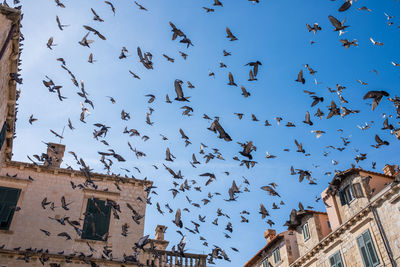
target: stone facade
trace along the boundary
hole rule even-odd
[[[299,256],[289,263],[291,267],[309,266],[314,267],[331,267],[330,258],[339,255],[344,267],[351,267],[366,266],[361,255],[360,248],[357,238],[367,235],[371,238],[371,245],[376,254],[377,259],[374,266],[400,266],[400,172],[394,166],[386,165],[383,174],[359,169],[350,169],[335,176],[330,185],[321,195],[327,209],[327,213],[311,211],[293,211],[287,224],[289,230],[293,230],[296,234]],[[311,237],[306,241],[304,240],[303,227],[306,223]],[[343,192],[352,188],[347,197],[343,197]],[[245,266],[258,266],[249,261]]]
[[[0,131],[6,121],[7,125],[5,139],[0,151],[0,169],[2,163],[6,160],[10,160],[12,151],[12,142],[14,134],[16,95],[16,89],[17,83],[9,77],[11,73],[18,73],[19,55],[20,52],[19,47],[20,32],[19,34],[20,15],[20,11],[2,6],[0,8]]]
[[[289,267],[291,262],[299,256],[298,246],[295,233],[292,231],[288,231],[275,235],[275,230],[270,229],[265,232],[273,232],[273,235],[265,236],[267,241],[267,245],[254,256],[250,261],[246,263],[245,267],[253,266],[258,267],[264,267],[267,261],[270,267],[276,266],[283,267]],[[276,263],[274,253],[278,248],[279,252],[279,259]]]

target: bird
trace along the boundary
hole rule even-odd
[[[345,26],[344,24],[346,21],[346,19],[345,19],[341,22],[337,19],[331,15],[328,16],[330,17],[328,17],[331,23],[334,27],[335,28],[334,31],[341,31],[349,27],[350,26]]]
[[[235,38],[237,37],[233,35],[231,31],[227,26],[226,28],[227,38],[231,40],[229,41],[235,41],[239,39],[237,38]]]
[[[319,25],[318,23],[314,23],[312,28],[309,24],[306,24],[306,26],[309,32],[311,32],[311,30],[314,34],[318,33],[316,32],[322,30],[322,29]]]
[[[60,20],[58,16],[56,16],[56,21],[58,26],[61,31],[63,30],[63,28],[68,26],[70,25],[65,25],[61,24]]]
[[[347,11],[351,6],[353,2],[353,0],[347,0],[339,7],[338,11],[341,12]]]
[[[134,3],[138,6],[140,10],[148,11],[148,10],[136,1]]]
[[[233,76],[231,72],[229,72],[228,76],[229,80],[228,85],[234,86],[238,86],[237,85],[234,81],[234,80]]]
[[[296,80],[294,81],[301,82],[303,84],[305,84],[305,80],[303,76],[303,70],[299,70],[301,71],[298,73],[298,76]]]
[[[47,46],[51,51],[53,49],[51,48],[58,45],[56,44],[54,44],[54,39],[55,38],[51,37],[48,39]]]
[[[33,117],[33,113],[32,115],[30,115],[29,122],[32,126],[32,123],[38,120],[38,119]]]
[[[385,91],[370,91],[366,93],[363,98],[364,100],[372,98],[373,99],[372,108],[372,112],[378,106],[383,97],[384,96],[388,97],[389,95],[390,94]]]

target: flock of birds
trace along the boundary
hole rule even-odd
[[[203,187],[194,179],[186,179],[181,170],[175,170],[168,165],[176,159],[171,148],[167,147],[165,153],[165,161],[162,165],[172,178],[172,186],[169,190],[174,198],[179,194],[184,194],[189,205],[198,208],[202,208],[222,193],[208,193],[198,204],[189,197],[188,191],[193,190],[201,192],[218,178],[214,172],[205,172],[198,175],[207,179]],[[338,100],[331,100],[327,110],[322,107],[325,98],[315,92],[303,90],[311,99],[311,108],[317,108],[314,114],[306,110],[302,123],[313,127],[312,115],[320,120],[338,116],[343,118],[361,111],[348,107],[348,101],[344,98],[345,86],[336,83],[336,88],[327,88]],[[177,226],[177,231],[182,237],[179,243],[171,249],[184,256],[187,234],[198,235],[204,246],[209,247],[207,238],[200,235],[200,226],[206,222],[206,216],[201,215],[184,225],[181,212],[191,212],[189,208],[180,208],[172,209],[169,203],[164,204],[156,202],[156,209],[161,215],[175,213],[173,223]],[[96,105],[86,90],[83,80],[79,82],[64,58],[58,58],[62,68],[69,76],[73,84],[78,90],[77,94],[82,98],[79,120],[84,124]],[[168,93],[165,97],[165,103],[182,103],[183,116],[193,117],[194,108],[190,106],[190,98],[186,94],[185,84],[190,90],[196,87],[189,81],[185,82],[176,78],[173,83],[175,94],[172,98]],[[201,143],[198,154],[193,153],[189,165],[194,168],[201,164],[206,164],[215,159],[226,160],[220,149]],[[370,103],[373,112],[384,99],[392,102],[395,110],[396,118],[400,118],[400,96],[390,96],[388,92],[381,90],[374,90],[366,93],[362,98]],[[239,152],[233,159],[238,165],[250,169],[258,164],[252,153],[258,149],[252,141],[238,142]],[[209,122],[208,130],[216,134],[216,137],[230,143],[234,140],[224,127],[223,118],[203,114],[203,118]],[[98,26],[82,25],[86,32],[78,44],[89,49],[94,42],[107,40],[107,34],[98,30]],[[126,162],[125,158],[113,148],[105,151],[99,151],[100,161],[107,173],[111,173],[116,162]],[[96,184],[91,178],[92,169],[75,153],[70,151],[80,169],[85,175],[87,179],[84,184],[76,185],[71,183],[72,189],[97,188]],[[242,192],[249,192],[250,181],[243,177],[239,187],[234,179],[227,191],[227,202],[236,201]],[[224,238],[231,238],[233,227],[230,215],[218,208],[215,219],[210,220],[212,224],[218,226],[223,217],[227,222],[224,226]],[[56,95],[59,101],[64,101],[68,98],[63,95],[63,86],[48,76],[44,76],[43,85],[48,91]],[[171,21],[172,41],[178,41],[189,49],[194,45],[188,35]],[[150,71],[155,68],[153,61],[153,54],[137,46],[137,58],[146,70]],[[111,126],[101,123],[94,123],[93,137],[104,145],[109,146],[106,137]],[[209,254],[208,263],[215,264],[214,260],[221,259],[230,262],[227,250],[221,245],[213,245]],[[298,175],[299,183],[305,179],[311,184],[316,184],[317,180],[310,170],[297,168],[290,166],[290,175]],[[249,68],[248,81],[253,82],[258,80],[259,71],[263,65],[258,59],[244,64]],[[306,84],[307,74],[312,77],[318,72],[306,63],[292,82]],[[344,20],[340,20],[330,15],[328,19],[332,25],[332,30],[342,36],[350,26]],[[133,256],[126,256],[125,261],[135,260],[145,245],[149,243],[149,236],[144,236],[135,244]],[[45,153],[27,156],[33,164],[51,164],[51,158]],[[393,135],[399,126],[389,120],[395,117],[391,115],[385,115],[382,130],[388,131]],[[81,236],[80,223],[65,217],[60,219],[50,218],[63,225],[68,224]],[[142,134],[136,129],[126,127],[122,132],[130,137],[139,137],[145,142],[151,138]],[[280,198],[276,183],[272,182],[260,188],[272,196]],[[100,26],[106,20],[92,7],[87,13]],[[295,139],[292,145],[296,152],[310,157],[301,141]],[[377,149],[389,145],[389,141],[383,139],[376,133],[373,147]],[[344,151],[350,142],[350,137],[340,137],[344,146],[330,146],[326,149]],[[208,13],[215,12],[217,8],[223,8],[223,3],[218,0],[213,0],[212,6],[202,8]],[[146,153],[138,149],[128,142],[129,149],[138,159],[146,157]],[[95,266],[94,262],[90,261],[90,256],[81,252],[67,257],[69,259],[76,257]],[[232,42],[237,42],[241,38],[226,26],[226,38]],[[318,23],[304,25],[305,29],[315,34],[323,30]],[[157,195],[156,186],[150,186],[145,189],[148,195],[146,203],[152,205],[151,195]],[[262,221],[271,215],[263,204],[259,204],[259,213]],[[339,6],[339,12],[345,12],[353,6],[353,0],[347,0]],[[340,39],[340,43],[347,49],[358,44],[357,40]],[[227,85],[238,88],[238,83],[230,71],[227,78]],[[185,133],[183,129],[179,129],[179,134],[187,147],[193,143]],[[250,211],[240,211],[241,223],[249,223]],[[121,210],[117,203],[111,201],[106,204],[111,206],[115,218]],[[56,49],[57,45],[55,38],[50,36],[46,45],[49,50]],[[133,213],[133,219],[137,224],[145,216],[137,213],[132,207],[128,207]],[[53,211],[56,205],[45,197],[41,204],[44,210],[49,205]],[[152,116],[154,109],[150,107],[145,120],[149,126],[153,126]],[[105,246],[103,253],[103,258],[112,259],[112,248]],[[60,32],[70,25],[63,24],[62,19],[56,15],[56,22]],[[119,59],[124,60],[130,53],[126,46],[122,46]],[[130,113],[122,108],[120,120],[127,121],[131,119]],[[277,209],[286,204],[281,199],[271,204],[271,209]],[[103,1],[114,15],[117,11],[112,1]],[[354,159],[356,163],[367,159],[366,153],[359,153]],[[241,92],[244,98],[250,97],[251,93],[244,86],[240,85]],[[151,104],[157,99],[156,94],[146,94],[147,103]],[[322,130],[310,130],[318,139],[326,133]],[[133,1],[139,10],[145,12],[149,10],[140,3]],[[60,0],[54,0],[58,7],[64,9],[68,6]],[[68,210],[68,204],[63,196],[60,203],[63,209]],[[93,65],[96,61],[92,51],[87,60]],[[285,127],[296,127],[297,122],[286,121]],[[121,234],[127,237],[129,225],[125,224]],[[371,36],[370,40],[373,45],[384,46],[383,42],[375,41]],[[22,80],[17,73],[10,77],[21,84]],[[57,138],[63,139],[63,135],[51,129],[51,133]],[[136,79],[142,78],[131,70],[126,73]],[[169,62],[174,63],[175,59],[165,54],[161,55]],[[392,17],[385,13],[388,25],[393,26]],[[32,114],[29,118],[29,123],[34,124],[38,119]],[[70,118],[66,125],[71,131],[75,129]],[[66,231],[57,235],[70,240],[70,236]],[[178,51],[186,61],[190,55],[186,52]],[[361,12],[373,12],[364,6],[357,9]],[[371,128],[371,123],[359,127],[363,131]],[[272,159],[278,157],[266,152],[265,159]],[[274,118],[278,126],[285,119],[281,117]],[[275,222],[269,217],[265,222],[272,227]],[[223,50],[223,57],[233,56],[231,52]],[[246,115],[242,113],[234,113],[241,121]],[[114,96],[107,96],[112,104],[117,104]],[[251,114],[251,121],[260,121],[255,114]],[[265,120],[264,127],[272,127],[271,121]],[[221,60],[219,68],[228,68]],[[44,229],[40,229],[48,237],[51,233]],[[357,80],[361,85],[369,85],[365,81]],[[236,247],[230,247],[233,252],[240,252]],[[162,141],[169,140],[166,136],[161,134]],[[256,5],[260,0],[248,0]],[[214,77],[215,73],[210,71],[207,76]],[[393,67],[400,67],[398,63],[392,62]],[[332,159],[332,165],[337,165],[338,161]],[[158,171],[159,165],[154,163],[153,167]],[[138,173],[142,173],[138,167],[134,167]],[[375,169],[376,162],[372,162],[372,168]],[[299,208],[304,209],[303,204],[299,203]],[[114,186],[120,190],[117,181]],[[41,262],[47,262],[44,255]],[[197,159],[202,156],[204,163]],[[108,236],[103,236],[102,240],[107,240]],[[230,172],[226,170],[225,175],[229,176]],[[314,201],[318,202],[321,198],[317,197]],[[14,0],[14,4],[18,4],[19,0]],[[330,152],[324,152],[326,158]],[[324,175],[333,175],[330,171]],[[291,151],[289,147],[283,151]],[[122,169],[129,173],[130,169]],[[308,210],[314,208],[307,205]],[[25,256],[24,261],[30,261]]]

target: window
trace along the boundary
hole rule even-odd
[[[82,239],[101,240],[106,240],[108,232],[110,220],[111,209],[111,205],[106,205],[104,200],[100,200],[95,198],[88,199],[82,235]]]
[[[353,187],[354,196],[357,198],[359,198],[363,197],[363,193],[360,183],[355,183],[352,185]]]
[[[342,259],[340,252],[339,250],[338,252],[337,252],[331,256],[329,258],[329,262],[331,267],[344,267]]]
[[[3,144],[5,140],[6,134],[7,123],[5,121],[4,123],[1,130],[0,135],[0,151],[2,148]]]
[[[19,197],[21,190],[19,189],[4,187],[0,187],[0,229],[4,230],[8,230],[10,226]]]
[[[348,185],[350,186],[346,186],[343,190],[339,191],[339,195],[341,203],[342,206],[346,204],[349,204],[354,198],[352,187],[352,186]]]
[[[380,263],[373,243],[369,230],[368,230],[364,232],[364,233],[357,237],[357,242],[363,262],[365,267],[372,267],[376,266]]]
[[[304,224],[302,228],[303,232],[304,241],[306,241],[310,238],[309,227],[307,222],[306,224]]]
[[[268,260],[268,257],[266,257],[262,262],[262,267],[270,267]]]
[[[281,260],[280,253],[280,249],[279,247],[277,248],[273,251],[274,262],[275,264],[277,263]]]

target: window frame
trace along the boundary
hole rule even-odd
[[[18,202],[20,201],[22,190],[23,189],[19,188],[4,186],[0,185],[0,190],[4,189],[6,191],[4,192],[11,191],[16,191],[16,197],[15,201],[8,201],[4,200],[4,201],[0,199],[0,217],[2,212],[2,207],[5,207],[10,209],[10,207],[14,205],[16,209],[17,205],[18,207]],[[15,214],[15,209],[9,212],[7,221],[5,226],[1,226],[1,224],[0,225],[0,230],[7,231],[9,231]]]
[[[269,267],[269,264],[268,257],[265,257],[262,261],[262,266],[265,267]]]
[[[328,258],[330,266],[331,267],[344,267],[344,265],[343,260],[339,249],[338,251],[333,254]],[[332,259],[334,263],[332,265]]]
[[[380,264],[380,260],[377,252],[375,246],[374,242],[370,233],[370,229],[368,229],[365,231],[356,238],[357,243],[362,260],[365,267],[374,267],[379,265]],[[375,257],[376,261],[374,263],[373,261],[372,256]],[[371,249],[373,249],[372,253],[375,255],[371,255]],[[366,237],[368,238],[366,241]],[[368,261],[367,263],[365,262]]]
[[[339,196],[342,207],[343,206],[347,204],[348,205],[355,200],[356,197],[355,196],[353,190],[353,186],[354,185],[350,184],[346,186],[341,190],[339,192]]]
[[[304,242],[308,241],[309,240],[311,236],[310,234],[308,222],[306,222],[302,227],[303,236]],[[307,234],[307,238],[305,234],[307,231],[308,236]],[[305,232],[305,227],[308,230],[306,231]]]
[[[272,253],[272,254],[274,258],[274,264],[279,263],[281,260],[280,251],[280,247],[278,247],[274,249]]]

